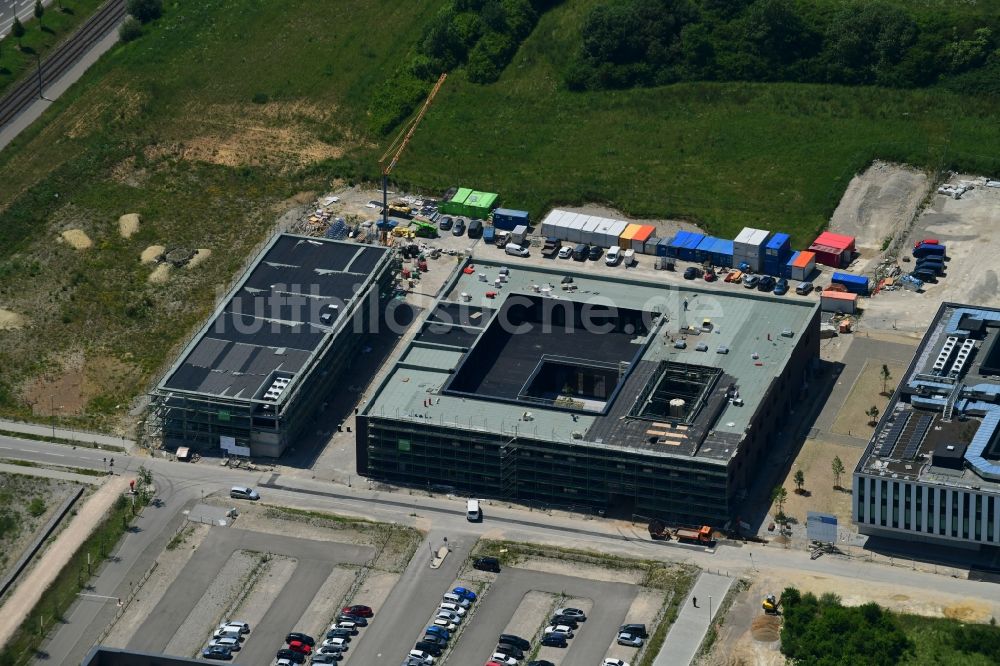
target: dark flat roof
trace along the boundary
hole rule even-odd
[[[249,400],[257,395],[276,373],[291,379],[301,371],[324,339],[336,329],[341,315],[353,305],[356,293],[366,287],[375,269],[388,250],[381,247],[283,234],[277,237],[240,283],[228,296],[224,305],[202,331],[162,383],[161,388]]]

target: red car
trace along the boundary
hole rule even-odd
[[[940,244],[939,239],[929,238],[925,238],[925,239],[918,241],[913,244],[915,249],[923,245],[935,245]]]
[[[311,647],[304,642],[296,640],[294,640],[288,643],[288,649],[295,652],[302,654],[307,655],[311,654]]]
[[[371,618],[373,615],[373,611],[370,607],[363,605],[353,605],[349,606],[342,607],[341,613],[351,615],[353,615],[365,618]]]

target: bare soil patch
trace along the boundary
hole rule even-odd
[[[147,278],[148,282],[155,284],[162,284],[168,281],[172,267],[170,263],[163,263],[156,266]]]
[[[150,264],[155,262],[165,251],[165,246],[161,245],[152,245],[143,250],[140,256],[140,262],[143,264]]]
[[[0,472],[0,578],[6,575],[46,522],[50,519],[61,504],[76,489],[77,484],[67,481],[24,474]]]
[[[850,474],[863,451],[862,447],[855,447],[834,443],[817,438],[806,440],[782,484],[788,492],[788,498],[785,503],[784,510],[787,515],[796,519],[804,526],[808,511],[821,511],[837,515],[839,525],[850,526],[851,512]],[[848,490],[838,490],[833,488],[832,462],[835,457],[839,457],[847,471],[841,477],[841,484],[847,486]],[[804,489],[807,494],[799,494],[795,492],[794,473],[799,470],[803,471],[805,479]],[[772,516],[777,511],[776,507],[772,507]]]
[[[120,216],[118,222],[119,234],[126,239],[131,238],[139,229],[141,219],[138,213],[130,213]]]
[[[645,572],[637,570],[617,569],[613,570],[595,564],[538,557],[531,557],[518,562],[518,567],[542,572],[609,582],[621,582],[636,585],[640,584],[645,576]]]
[[[140,372],[135,366],[113,357],[101,356],[86,357],[81,353],[73,353],[56,361],[56,367],[28,382],[22,388],[23,399],[31,406],[33,415],[46,417],[73,416],[84,414],[90,400],[108,391],[110,387],[122,387],[136,385],[140,378]]]
[[[875,429],[869,424],[870,418],[864,413],[873,406],[878,407],[880,416],[888,404],[890,396],[882,395],[883,386],[880,374],[883,363],[877,360],[869,360],[859,375],[839,412],[831,428],[832,432],[868,439]],[[892,390],[905,372],[906,367],[900,364],[886,363],[892,376],[886,384],[886,391],[891,394]]]
[[[61,238],[75,249],[80,250],[88,249],[93,246],[93,242],[85,232],[79,229],[71,229],[61,232]]]
[[[209,248],[200,248],[195,250],[194,254],[185,266],[186,269],[192,269],[207,260],[211,256],[212,252]]]
[[[773,642],[779,640],[781,624],[780,620],[777,616],[762,614],[752,620],[752,628],[751,632],[754,640],[760,642]]]
[[[13,330],[22,328],[26,322],[25,318],[21,315],[10,310],[0,308],[0,330]]]

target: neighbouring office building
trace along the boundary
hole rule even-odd
[[[187,446],[194,450],[223,449],[276,458],[310,424],[316,411],[337,387],[392,290],[394,254],[388,248],[286,234],[275,236],[162,378],[151,397],[153,430],[167,447]]]
[[[759,294],[738,288],[673,287],[632,277],[624,268],[577,273],[567,264],[545,269],[513,261],[507,263],[480,261],[460,265],[358,417],[357,428],[358,472],[391,483],[448,487],[473,496],[669,520],[676,523],[723,525],[739,515],[740,503],[775,437],[794,413],[818,360],[819,308],[816,300]]]
[[[1000,544],[1000,310],[945,302],[937,313],[879,423],[853,475],[854,520],[863,534],[971,548]]]
[[[202,664],[209,663],[204,660],[198,660],[160,654],[153,654],[137,652],[98,645],[94,647],[82,661],[81,666],[181,666],[193,664]]]

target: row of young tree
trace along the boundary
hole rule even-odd
[[[370,106],[370,123],[376,132],[385,133],[407,117],[426,95],[432,82],[444,73],[465,65],[468,79],[476,83],[491,83],[498,79],[521,43],[532,31],[540,15],[560,0],[453,0],[428,22],[408,60],[377,89]]]
[[[1000,54],[997,37],[1000,33],[1000,13],[974,18],[964,14],[950,15],[879,0],[847,0],[841,4],[777,0],[611,0],[594,8],[585,19],[580,49],[565,73],[566,82],[571,89],[602,89],[660,85],[681,81],[710,80],[779,81],[915,87],[931,85],[944,78],[977,73],[956,84],[983,83],[993,92],[1000,92],[1000,85],[993,81],[1000,72]]]

